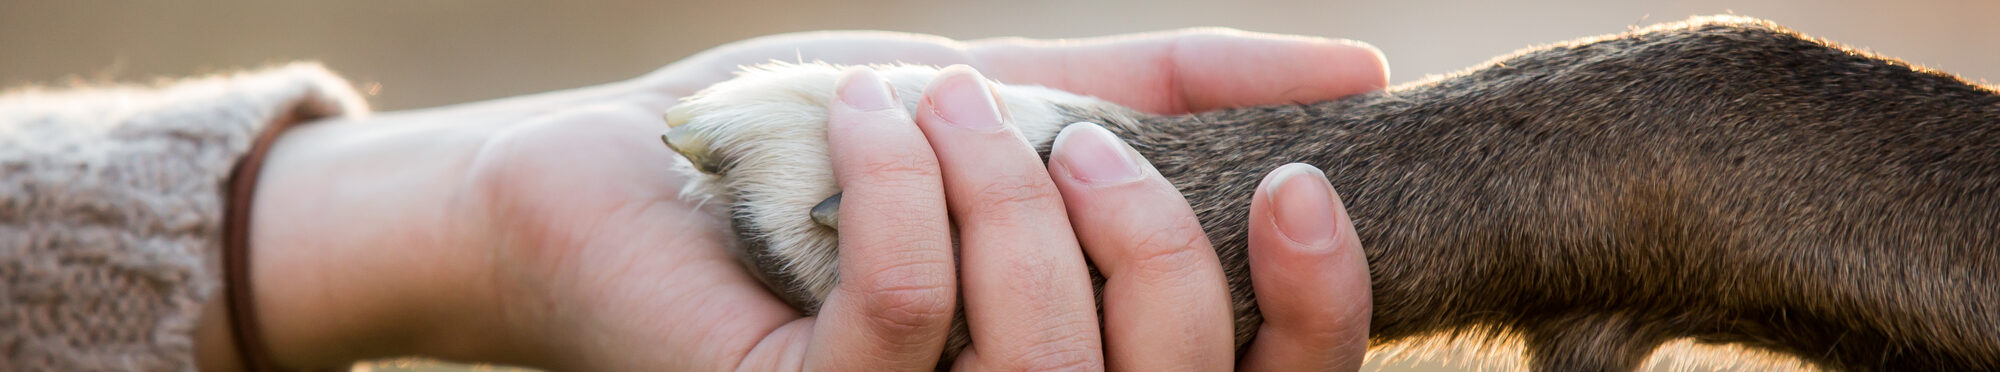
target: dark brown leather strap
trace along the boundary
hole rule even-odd
[[[266,154],[279,136],[284,132],[311,117],[302,107],[285,114],[265,128],[254,141],[250,149],[235,166],[227,182],[223,248],[224,278],[229,316],[234,341],[243,369],[254,372],[268,372],[285,371],[273,362],[262,336],[262,331],[257,320],[251,280],[249,235],[252,207],[259,173]]]

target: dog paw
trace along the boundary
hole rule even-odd
[[[839,199],[826,144],[827,105],[833,99],[841,67],[823,64],[773,64],[748,68],[738,77],[708,88],[668,111],[666,118],[671,129],[662,139],[687,159],[695,175],[682,195],[708,203],[726,205],[740,244],[738,252],[767,285],[793,305],[813,313],[836,283],[837,211]],[[1042,150],[1061,128],[1082,113],[1121,112],[1125,110],[1100,100],[1036,86],[996,84],[992,85],[1012,125]],[[897,65],[872,67],[888,81],[906,109],[915,110],[925,88],[940,70],[929,66]]]

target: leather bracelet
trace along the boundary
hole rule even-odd
[[[249,235],[252,208],[259,172],[266,155],[277,138],[284,132],[311,117],[302,106],[287,113],[262,130],[249,149],[232,170],[226,185],[226,202],[223,230],[223,261],[225,293],[233,341],[242,366],[248,372],[270,372],[287,371],[275,364],[262,337],[262,330],[257,320],[251,283]]]

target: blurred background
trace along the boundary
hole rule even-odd
[[[408,1],[153,1],[133,2],[0,0],[0,88],[71,81],[136,80],[212,72],[296,60],[319,60],[357,83],[379,110],[408,109],[574,87],[634,77],[701,50],[735,40],[775,33],[831,29],[876,29],[927,33],[962,39],[1002,36],[1065,38],[1199,26],[1223,26],[1258,31],[1357,39],[1378,46],[1389,58],[1394,83],[1462,69],[1519,48],[1700,15],[1731,13],[1765,18],[1810,34],[1978,80],[2000,81],[2000,0],[1821,1],[1815,0],[1730,1],[1684,0],[1563,2],[1559,1],[1285,1],[1019,0],[990,2],[869,0],[837,1],[761,0],[714,2],[670,1],[514,1],[434,0]]]
[[[1542,0],[1504,2],[1420,0],[1384,2],[1294,1],[1013,0],[988,2],[863,0],[843,1],[757,0],[720,2],[636,1],[357,0],[353,1],[159,1],[133,2],[0,0],[0,88],[105,81],[146,81],[153,78],[209,73],[297,60],[319,60],[356,83],[378,110],[410,109],[582,86],[634,77],[709,47],[758,35],[825,29],[876,29],[927,33],[962,39],[1007,36],[1066,38],[1199,26],[1223,26],[1255,31],[1347,38],[1369,42],[1386,52],[1396,84],[1465,68],[1520,48],[1701,15],[1732,13],[1769,19],[1803,32],[1990,84],[2000,81],[2000,0],[1825,1],[1809,0],[1733,1],[1685,0],[1567,2]],[[1447,370],[1497,364],[1474,361],[1441,362],[1422,358],[1390,365],[1399,370]],[[387,370],[446,368],[419,362],[393,362],[364,368]]]

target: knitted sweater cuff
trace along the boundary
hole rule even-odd
[[[204,303],[220,292],[220,249],[225,179],[262,127],[296,110],[317,117],[367,114],[366,104],[347,82],[316,64],[299,63],[263,70],[164,82],[149,86],[101,86],[60,89],[26,88],[0,95],[0,355],[0,370],[195,370],[193,334]]]

